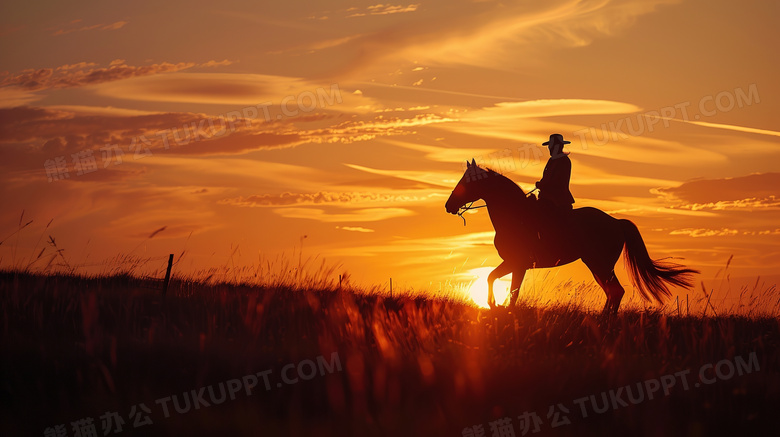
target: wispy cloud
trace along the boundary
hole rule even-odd
[[[397,178],[440,187],[453,187],[461,175],[454,173],[437,172],[427,171],[401,170],[388,170],[371,168],[354,164],[344,164],[353,169],[373,174]]]
[[[454,121],[456,120],[447,116],[430,113],[418,114],[408,117],[385,117],[380,115],[370,120],[347,121],[326,128],[307,131],[304,135],[308,136],[313,142],[337,142],[348,143],[356,141],[365,141],[384,136],[404,135],[414,133],[413,128]]]
[[[546,138],[542,132],[566,131],[571,132],[578,130],[581,126],[570,125],[554,120],[547,120],[553,117],[570,116],[582,116],[612,114],[625,114],[637,112],[642,109],[635,105],[616,101],[585,99],[542,99],[514,102],[509,101],[501,102],[482,108],[458,114],[457,123],[448,123],[441,128],[454,132],[495,139],[506,139],[523,143],[540,144],[539,138]]]
[[[713,128],[730,130],[740,132],[773,136],[780,136],[780,132],[771,130],[761,129],[727,124],[698,121],[689,120],[671,119],[671,120],[684,122],[700,126]]]
[[[696,229],[692,228],[686,228],[671,231],[669,235],[687,235],[691,237],[698,238],[702,237],[725,236],[734,236],[739,234],[739,231],[735,229],[724,228],[720,229],[712,229],[700,228]]]
[[[583,99],[541,99],[517,102],[500,102],[491,107],[484,108],[483,110],[470,113],[463,118],[473,120],[497,120],[523,118],[531,118],[576,115],[627,114],[642,110],[635,105],[618,101]]]
[[[334,18],[354,18],[370,16],[398,14],[418,11],[419,4],[400,5],[382,4],[377,4],[365,7],[350,7],[346,9],[341,9],[333,11],[324,11],[308,16],[308,19],[315,20],[328,20]]]
[[[551,48],[585,46],[600,36],[612,35],[626,28],[634,22],[637,17],[654,11],[658,5],[675,2],[666,0],[644,2],[613,0],[605,0],[597,2],[583,2],[575,0],[561,0],[536,4],[531,7],[525,3],[513,5],[498,3],[484,12],[482,20],[470,25],[471,16],[459,16],[457,24],[447,21],[450,33],[437,28],[440,37],[421,44],[410,45],[407,54],[417,59],[452,62],[483,66],[506,62],[506,52],[511,49],[514,53],[519,48],[526,48],[530,54],[537,47]]]
[[[355,12],[358,8],[350,8],[350,10],[354,12],[347,16],[350,17],[361,17],[369,15],[385,15],[402,13],[415,12],[418,8],[420,4],[401,5],[379,4],[375,5],[369,6],[365,9]]]
[[[763,173],[732,178],[714,179],[704,179],[689,181],[675,187],[667,187],[657,188],[652,191],[662,196],[671,202],[675,202],[674,208],[694,210],[717,210],[775,208],[780,207],[780,173]]]
[[[405,141],[386,139],[385,143],[422,153],[427,160],[446,163],[456,163],[461,164],[467,160],[474,157],[486,155],[496,151],[496,148],[465,148],[450,146],[437,146],[425,144],[421,144]]]
[[[724,201],[701,203],[682,204],[674,207],[675,208],[687,209],[695,211],[704,210],[711,210],[716,211],[723,210],[746,209],[770,209],[780,208],[780,199],[773,196],[765,198],[748,198],[737,200]]]
[[[23,90],[18,88],[6,87],[0,87],[0,108],[11,108],[26,105],[42,99],[42,96],[33,92]]]
[[[372,193],[364,192],[333,192],[299,193],[284,192],[280,194],[265,194],[219,200],[220,204],[248,207],[262,207],[292,205],[304,205],[333,204],[349,206],[368,203],[384,203],[389,204],[427,202],[435,195],[429,193],[411,194]]]
[[[80,20],[75,20],[70,23],[69,24],[68,28],[59,29],[51,34],[54,36],[58,36],[76,32],[80,32],[94,30],[104,31],[107,30],[117,30],[122,28],[129,23],[126,21],[119,21],[107,24],[103,23],[85,26],[79,26]]]
[[[183,112],[175,113],[160,113],[84,107],[39,108],[22,106],[13,108],[0,108],[0,143],[8,159],[0,161],[0,166],[16,172],[40,166],[45,160],[89,150],[99,157],[103,147],[115,146],[132,155],[131,146],[138,141],[157,156],[174,154],[183,155],[234,155],[253,150],[288,147],[305,142],[300,136],[282,123],[257,123],[252,120],[239,118],[233,119],[228,123],[223,117]]]
[[[231,61],[210,61],[203,64],[198,64],[190,62],[171,63],[165,62],[143,66],[131,66],[126,64],[124,60],[118,59],[111,62],[108,67],[96,67],[96,64],[83,62],[75,64],[68,64],[53,68],[30,69],[22,71],[16,74],[9,74],[2,79],[0,87],[17,87],[29,91],[35,91],[49,89],[71,88],[98,84],[136,77],[175,72],[199,66],[210,67],[221,65],[226,65]]]
[[[375,232],[375,230],[367,228],[356,226],[336,226],[336,229],[339,229],[347,231],[363,233],[371,233]]]
[[[231,116],[221,115],[214,116],[185,112],[169,112],[165,113],[109,108],[80,106],[76,105],[43,108],[22,106],[11,108],[0,108],[0,143],[7,143],[6,152],[19,159],[14,166],[18,169],[28,168],[24,163],[36,166],[55,155],[66,155],[89,149],[99,149],[108,145],[117,145],[125,151],[136,141],[141,141],[154,153],[186,155],[230,155],[243,154],[253,150],[287,148],[306,143],[348,143],[365,140],[384,135],[401,135],[411,133],[416,126],[444,122],[446,118],[431,114],[419,114],[407,118],[399,117],[387,118],[379,116],[365,121],[340,122],[338,117],[321,114],[309,115],[304,113],[295,117],[268,120],[260,114],[254,118],[242,118],[237,110]],[[309,128],[313,122],[325,126],[321,128]],[[329,126],[333,119],[338,122]]]
[[[413,211],[403,208],[371,208],[350,210],[346,212],[330,213],[322,209],[314,208],[301,208],[292,207],[288,208],[278,208],[273,210],[273,212],[283,217],[288,218],[309,219],[324,222],[333,222],[356,223],[381,221],[389,219],[414,215]]]
[[[530,4],[526,2],[453,2],[437,12],[436,20],[400,20],[365,34],[349,43],[347,50],[355,54],[342,70],[354,71],[382,64],[395,65],[402,61],[441,65],[469,65],[484,68],[506,69],[508,65],[537,64],[551,49],[587,46],[600,37],[615,35],[632,25],[638,17],[653,12],[659,5],[673,3],[678,0],[657,0],[642,2],[630,0],[606,0],[595,2],[586,2],[575,0],[554,0]],[[402,7],[382,5],[374,10],[353,10],[352,16],[363,16],[382,13],[411,12],[414,5]]]
[[[263,74],[194,72],[189,71],[158,75],[153,75],[99,85],[93,90],[99,95],[114,98],[139,101],[234,105],[256,105],[268,102],[277,107],[284,104],[287,113],[308,113],[314,109],[323,109],[333,106],[342,112],[360,113],[369,111],[360,107],[372,104],[370,99],[341,90],[338,83],[312,81],[298,77]],[[314,98],[315,107],[303,111],[298,105],[298,99],[306,96],[308,106]],[[199,66],[214,66],[209,61]]]

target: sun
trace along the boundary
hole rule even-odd
[[[467,274],[474,278],[468,289],[467,295],[473,300],[475,304],[483,308],[488,308],[488,288],[487,279],[489,274],[493,269],[493,267],[481,267],[470,270]],[[505,301],[508,295],[511,282],[511,274],[494,282],[494,292],[496,303],[501,304]]]

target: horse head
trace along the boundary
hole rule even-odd
[[[457,214],[461,208],[470,203],[482,198],[484,191],[481,182],[486,180],[491,174],[491,172],[479,167],[473,159],[471,163],[467,161],[466,169],[462,177],[453,190],[445,205],[446,211],[452,214]]]

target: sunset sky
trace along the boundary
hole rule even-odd
[[[385,284],[391,276],[398,286],[430,291],[473,278],[473,270],[501,262],[492,245],[493,231],[485,210],[466,215],[467,223],[445,212],[444,203],[471,158],[506,174],[528,191],[540,177],[548,155],[541,143],[557,131],[565,136],[573,165],[571,187],[577,207],[592,206],[637,223],[653,258],[681,257],[710,284],[732,254],[731,278],[755,282],[757,275],[776,284],[780,267],[780,56],[779,3],[714,0],[568,1],[439,0],[410,3],[200,0],[184,2],[3,2],[0,18],[0,196],[0,239],[16,231],[22,212],[33,224],[0,244],[1,267],[20,263],[51,234],[72,265],[89,264],[124,252],[153,257],[188,251],[176,270],[183,273],[229,264],[250,265],[303,250],[303,257],[325,259],[363,284]],[[590,280],[582,263],[555,270],[558,277]]]

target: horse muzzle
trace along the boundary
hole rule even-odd
[[[447,202],[445,206],[446,212],[455,215],[459,212],[460,208],[460,207],[455,206],[455,204],[450,202]]]

